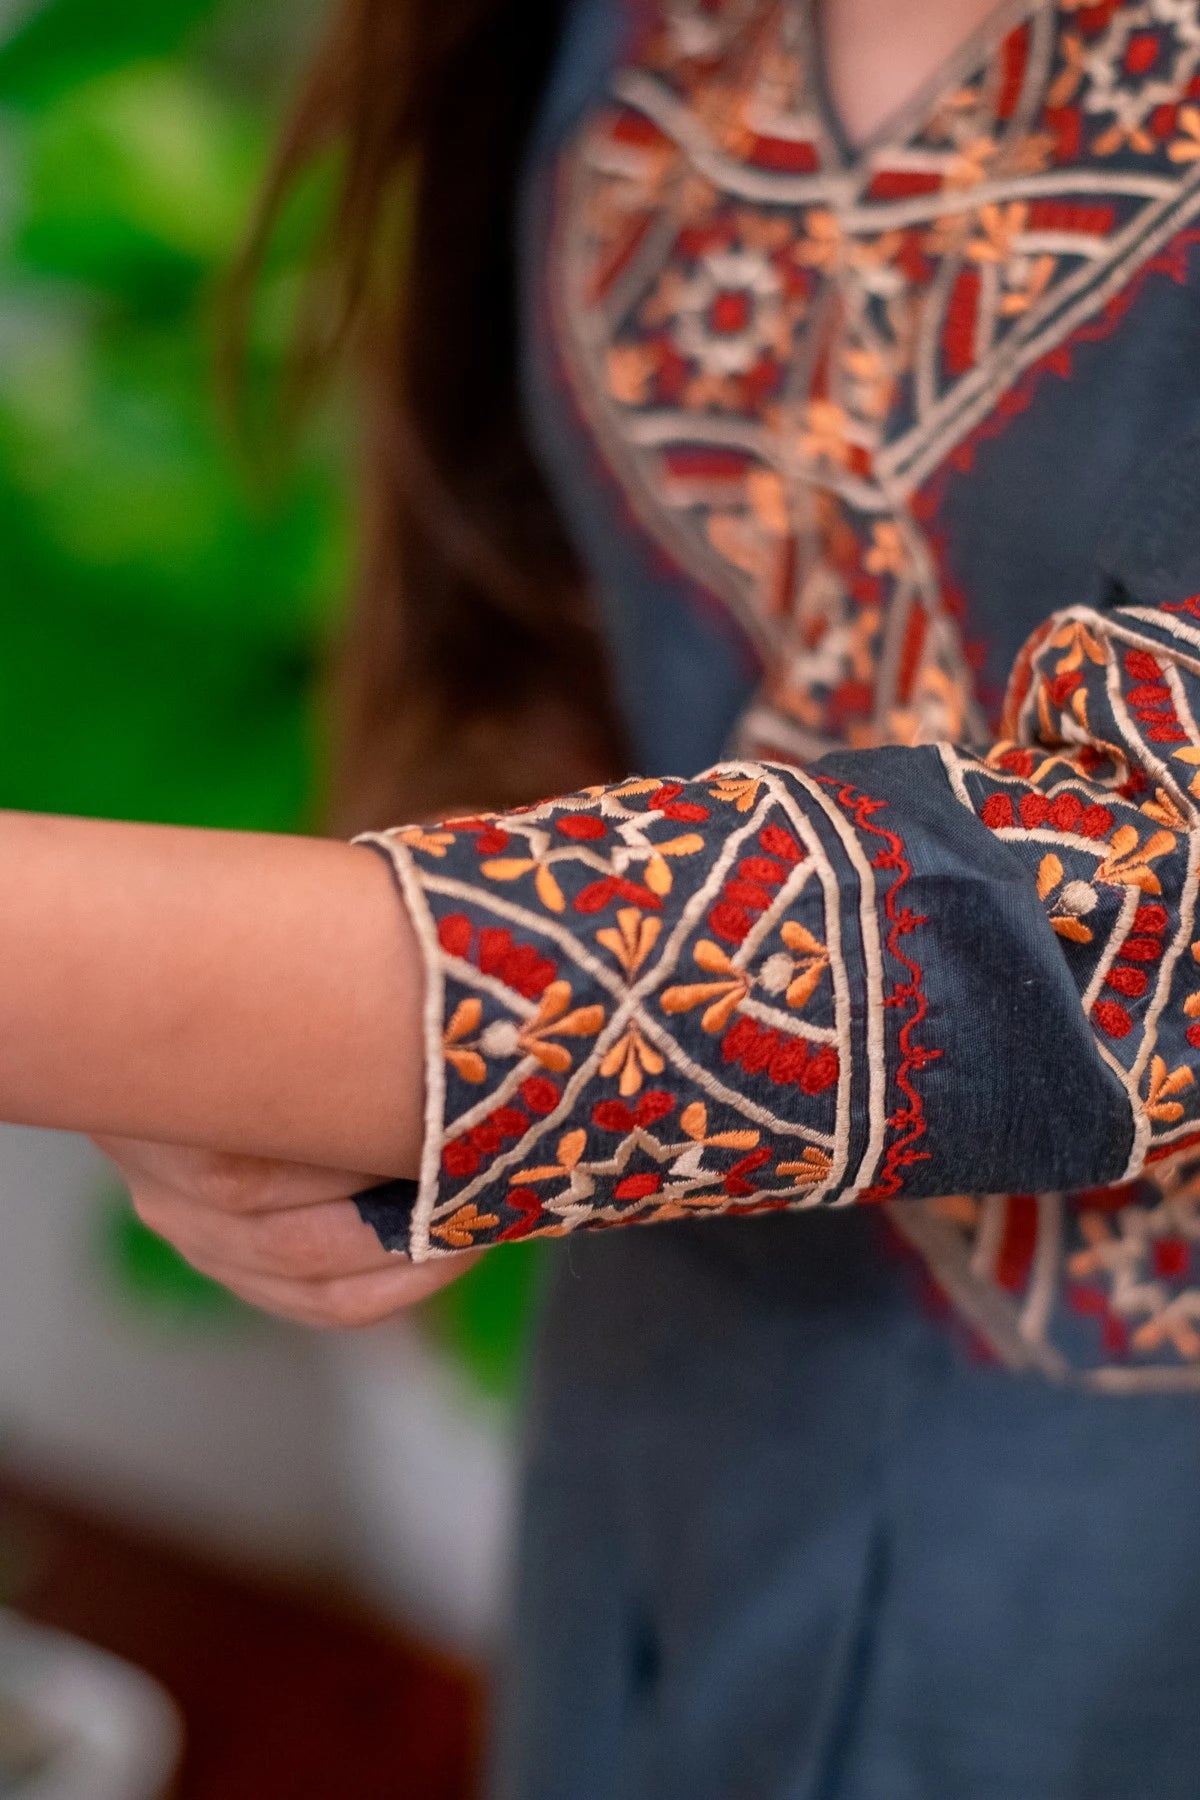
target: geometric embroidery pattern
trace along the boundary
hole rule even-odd
[[[1068,370],[1070,335],[1115,317],[1132,281],[1173,245],[1200,211],[1200,15],[1195,0],[1056,6],[1021,0],[1002,8],[927,89],[856,153],[845,148],[825,97],[811,6],[770,0],[675,0],[648,9],[602,102],[574,135],[563,161],[550,279],[557,347],[591,431],[650,535],[741,622],[768,670],[764,705],[748,715],[740,747],[749,754],[811,758],[831,746],[985,738],[961,598],[938,564],[936,478],[965,455],[974,429],[1022,403],[1021,377]]]
[[[922,1257],[962,1317],[1007,1364],[1058,1379],[1075,1378],[1109,1393],[1196,1385],[1196,1366],[1200,1358],[1200,1159],[1192,1155],[1165,1167],[1154,1180],[1077,1194],[954,1196],[939,1201],[903,1203],[892,1211],[892,1223]]]
[[[893,1223],[919,1252],[963,1315],[1007,1362],[1060,1377],[1074,1371],[1108,1391],[1195,1383],[1200,1356],[1200,1169],[1196,1068],[1200,1065],[1200,946],[1196,924],[1200,747],[1194,710],[1200,669],[1200,602],[1191,600],[1158,611],[1130,607],[1100,619],[1080,608],[1053,621],[1014,679],[1007,722],[1018,738],[1037,735],[1039,751],[1001,741],[982,762],[943,752],[955,789],[1001,839],[1020,846],[1036,869],[1036,884],[1094,1029],[1098,1052],[1126,1088],[1135,1124],[1125,1183],[1076,1194],[953,1196],[893,1211]]]
[[[1200,1142],[1200,974],[1196,920],[1200,778],[1200,599],[1161,609],[1064,610],[1040,630],[1017,665],[1003,737],[985,756],[943,745],[940,765],[914,750],[913,786],[935,779],[937,800],[1007,847],[1035,890],[1070,978],[1070,1009],[1082,1009],[1115,1111],[1128,1120],[1128,1160],[1094,1172],[1097,1185],[1130,1182],[1170,1160],[1171,1179],[1147,1204],[1128,1189],[1060,1201],[930,1196],[923,1078],[942,1051],[928,1036],[926,955],[940,956],[936,919],[913,913],[906,894],[914,869],[904,813],[825,773],[765,764],[727,764],[687,783],[632,779],[516,811],[388,832],[368,839],[394,862],[426,953],[429,1117],[419,1195],[402,1242],[416,1258],[501,1240],[723,1212],[745,1213],[850,1201],[891,1203],[895,1220],[959,1299],[967,1271],[992,1304],[973,1319],[998,1349],[1052,1373],[1068,1364],[1054,1337],[1062,1276],[1074,1320],[1100,1338],[1101,1363],[1122,1351],[1160,1369],[1200,1360],[1200,1289],[1191,1281],[1196,1189],[1173,1172]],[[956,1147],[964,1194],[977,1187],[980,1141]],[[1041,1030],[1055,1030],[1054,996],[1029,994]]]
[[[1200,939],[1195,922],[1200,778],[1200,604],[1057,613],[1017,659],[1000,742],[990,744],[965,605],[945,570],[937,516],[946,477],[1029,402],[1036,381],[1070,374],[1073,344],[1114,330],[1140,280],[1156,270],[1183,281],[1200,214],[1200,7],[1195,0],[1011,0],[913,104],[851,154],[826,101],[809,7],[786,0],[669,0],[643,7],[620,67],[562,157],[549,262],[555,344],[590,432],[650,538],[739,621],[767,671],[729,763],[693,780],[633,779],[513,813],[380,834],[416,921],[427,965],[427,1127],[421,1180],[403,1206],[371,1213],[390,1243],[419,1257],[550,1232],[824,1204],[881,1203],[987,1350],[1012,1366],[1113,1391],[1200,1381]],[[952,1082],[928,1003],[941,969],[938,927],[914,834],[896,802],[832,777],[816,760],[830,748],[922,744],[912,783],[1011,856],[1038,899],[1069,982],[1054,1001],[1030,991],[1039,1030],[1088,1024],[1090,1049],[1131,1148],[1121,1168],[1095,1168],[1085,1193],[996,1194],[970,1143],[954,1146],[952,1194],[931,1192],[930,1069]]]

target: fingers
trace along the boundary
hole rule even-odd
[[[285,1210],[342,1199],[379,1181],[377,1176],[143,1141],[104,1137],[93,1140],[121,1171],[132,1188],[145,1182],[173,1190],[196,1204],[224,1214],[242,1215]]]
[[[251,1274],[273,1275],[290,1279],[319,1280],[395,1267],[396,1255],[385,1250],[373,1230],[362,1221],[354,1204],[345,1198],[265,1213],[229,1214],[195,1203],[191,1198],[143,1179],[132,1186],[134,1208],[144,1224],[174,1245],[192,1263],[217,1260]]]
[[[242,1268],[217,1263],[198,1267],[251,1306],[292,1322],[323,1329],[360,1329],[369,1327],[421,1301],[462,1274],[483,1252],[469,1252],[416,1266],[394,1255],[389,1269],[319,1281],[289,1280],[279,1276],[248,1274]]]
[[[483,1252],[471,1252],[418,1265],[384,1248],[347,1195],[372,1185],[377,1177],[130,1140],[108,1138],[95,1140],[125,1176],[138,1217],[194,1266],[251,1305],[286,1319],[326,1329],[369,1326],[423,1299],[464,1272]]]

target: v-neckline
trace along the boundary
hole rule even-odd
[[[1041,11],[1057,10],[1058,0],[999,0],[956,47],[946,54],[908,96],[891,109],[863,139],[855,139],[848,130],[830,84],[819,0],[803,0],[806,63],[814,108],[843,170],[851,173],[868,165],[879,150],[910,137],[914,127],[928,122],[947,95],[990,64],[1000,44],[1017,24]]]

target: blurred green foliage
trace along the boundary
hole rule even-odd
[[[285,830],[310,822],[317,750],[312,677],[345,580],[347,525],[341,444],[327,419],[268,485],[240,468],[213,384],[219,294],[242,239],[278,117],[277,92],[306,29],[305,7],[210,0],[50,0],[24,15],[0,45],[0,188],[8,197],[0,224],[0,574],[4,595],[4,640],[0,666],[0,805]],[[289,315],[316,209],[293,209],[275,241],[255,313],[248,398],[278,381],[286,351]]]
[[[220,294],[245,232],[290,78],[321,14],[318,0],[0,0],[0,720],[0,806],[259,829],[311,827],[321,764],[315,677],[347,578],[349,543],[345,439],[331,406],[267,482],[242,467],[214,394]],[[436,1306],[436,1327],[490,1389],[504,1388],[519,1360],[537,1259],[490,1258]],[[254,306],[245,403],[256,417],[279,386],[301,272],[321,214],[319,176],[290,204],[274,235]],[[109,1199],[105,1243],[128,1292],[185,1320],[222,1315],[212,1290]]]

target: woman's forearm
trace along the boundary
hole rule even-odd
[[[415,1173],[420,1151],[422,1093],[420,956],[385,867],[368,849],[328,841],[0,813],[0,1117],[9,1121],[161,1140],[399,1175]]]

